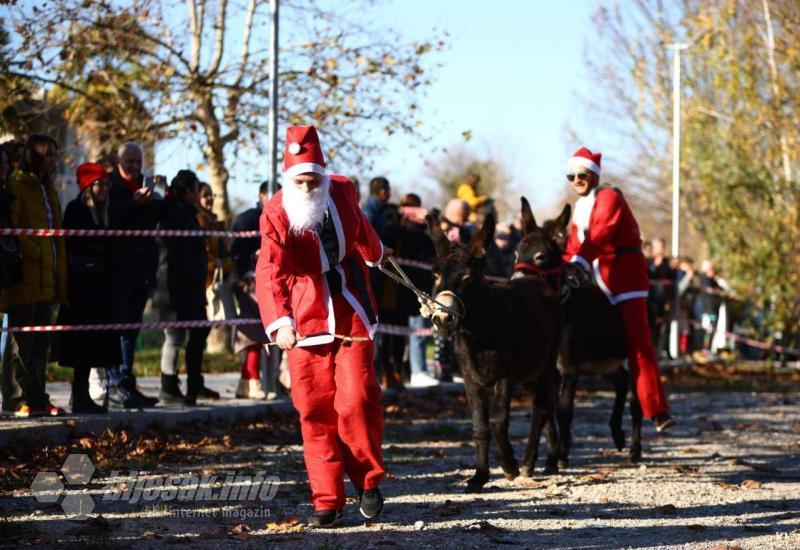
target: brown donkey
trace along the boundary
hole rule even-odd
[[[537,225],[527,200],[522,197],[523,238],[517,249],[517,262],[514,276],[527,275],[547,282],[555,292],[562,294],[565,324],[559,355],[558,368],[561,380],[557,410],[558,434],[560,444],[559,467],[566,467],[572,442],[571,430],[576,386],[580,374],[600,374],[614,385],[616,395],[609,424],[615,445],[620,450],[624,449],[626,437],[621,425],[627,393],[631,390],[630,407],[633,431],[629,458],[634,462],[641,460],[642,447],[641,442],[642,410],[635,392],[630,386],[630,374],[624,365],[627,358],[627,352],[623,325],[620,313],[608,300],[599,287],[591,284],[570,288],[564,285],[565,264],[562,256],[566,241],[571,209],[568,203],[556,219],[547,221],[541,227]],[[556,431],[556,424],[550,424],[547,431]]]
[[[562,314],[557,295],[550,291],[542,282],[532,278],[500,283],[488,282],[482,275],[482,258],[494,237],[495,222],[491,213],[466,248],[449,241],[437,223],[429,216],[428,221],[437,256],[435,298],[438,303],[432,313],[434,328],[443,337],[453,336],[455,352],[464,377],[465,391],[471,409],[476,456],[476,472],[468,482],[467,492],[479,492],[489,479],[489,461],[488,457],[490,433],[497,443],[501,465],[507,479],[514,479],[520,472],[508,435],[510,404],[514,384],[523,384],[530,390],[533,399],[531,424],[522,469],[523,475],[531,476],[538,453],[538,446],[542,430],[547,422],[553,420],[557,393],[557,377],[556,364],[562,328]],[[545,473],[556,473],[559,448],[556,432],[548,435]]]

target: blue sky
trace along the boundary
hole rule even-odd
[[[582,144],[570,143],[565,128],[579,126],[584,108],[575,95],[588,87],[582,65],[582,56],[594,2],[590,0],[570,0],[559,2],[540,0],[496,0],[492,2],[473,0],[395,0],[377,4],[369,17],[388,22],[407,40],[425,40],[437,36],[432,29],[447,30],[447,49],[437,55],[442,66],[434,76],[434,83],[419,103],[423,119],[436,130],[432,144],[417,144],[401,137],[387,143],[389,151],[375,160],[375,174],[361,174],[362,181],[380,172],[385,173],[399,192],[415,190],[426,183],[422,161],[431,158],[431,146],[448,147],[463,141],[462,132],[470,129],[473,137],[467,145],[479,155],[500,157],[513,175],[515,185],[539,206],[554,201],[564,179],[564,167],[568,154]],[[169,174],[198,161],[193,152],[165,144],[157,150],[157,171]],[[233,172],[230,194],[251,203],[253,196],[252,175]],[[586,144],[601,148],[602,144]]]

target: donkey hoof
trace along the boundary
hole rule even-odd
[[[483,487],[488,481],[488,475],[482,475],[476,474],[468,480],[467,484],[466,493],[476,493],[481,491]]]
[[[629,454],[629,461],[634,464],[638,463],[642,461],[642,453],[641,449],[634,450],[632,449]]]
[[[524,477],[533,477],[534,472],[534,468],[526,465],[523,465],[520,470],[520,474]]]
[[[564,458],[560,458],[557,463],[558,468],[561,469],[566,469],[568,466],[568,460],[565,456]]]
[[[624,430],[612,430],[612,437],[615,445],[618,451],[622,451],[625,448],[626,438]]]
[[[545,476],[555,475],[559,473],[559,469],[556,461],[552,461],[552,462],[548,460],[546,464],[543,472]]]
[[[520,471],[518,467],[514,466],[513,468],[505,469],[504,470],[504,477],[508,480],[510,481],[515,479],[516,478],[520,475]]]

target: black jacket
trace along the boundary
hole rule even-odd
[[[205,319],[207,257],[204,237],[164,237],[163,241],[166,252],[166,283],[169,299],[169,308],[176,313],[176,320],[190,320]],[[197,208],[180,199],[169,197],[164,201],[161,217],[160,228],[165,229],[190,230],[201,230],[197,219]]]
[[[151,288],[155,285],[158,262],[158,248],[154,237],[124,237],[115,239],[117,243],[112,260],[113,277],[119,282],[135,285],[141,285]],[[109,227],[113,229],[155,229],[157,225],[161,201],[153,201],[144,205],[135,204],[133,194],[116,169],[111,176],[111,186],[109,190]]]
[[[84,324],[103,324],[116,322],[113,296],[114,286],[109,267],[119,240],[114,238],[94,237],[65,237],[68,261],[68,302],[60,308],[58,323],[67,325]],[[119,336],[116,331],[102,331],[92,332],[77,331],[58,333],[57,348],[58,361],[62,366],[75,367],[111,367],[121,363]],[[69,229],[105,229],[106,225],[101,222],[95,222],[90,209],[79,196],[68,204],[63,219],[63,227]]]
[[[235,262],[235,268],[234,275],[238,279],[242,278],[246,274],[254,271],[256,263],[256,254],[260,248],[260,238],[233,238],[230,245],[230,250]],[[260,203],[255,207],[247,210],[237,215],[232,224],[231,231],[259,231],[260,217],[264,206]]]

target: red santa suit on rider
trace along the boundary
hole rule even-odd
[[[368,268],[379,265],[392,251],[384,247],[357,204],[355,185],[343,176],[326,174],[324,157],[314,126],[287,127],[282,188],[266,204],[260,220],[261,247],[256,270],[257,295],[261,316],[268,338],[287,352],[292,385],[291,399],[300,416],[304,455],[315,512],[308,522],[314,527],[332,527],[341,523],[345,501],[344,476],[345,471],[359,493],[358,504],[363,515],[371,519],[382,511],[383,501],[378,486],[384,474],[381,446],[383,425],[379,386],[373,370],[373,336],[377,326],[376,303],[370,286]],[[345,341],[333,335],[353,336],[356,341]]]
[[[628,350],[629,367],[633,376],[634,384],[645,417],[652,418],[658,431],[663,431],[675,424],[669,414],[667,400],[660,378],[656,355],[651,339],[646,302],[649,286],[647,265],[642,252],[642,241],[637,223],[629,206],[620,191],[611,187],[599,186],[601,155],[582,147],[569,160],[567,178],[580,196],[575,205],[566,252],[568,259],[594,273],[595,280],[611,302],[617,306],[622,314]]]

